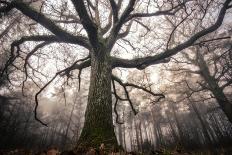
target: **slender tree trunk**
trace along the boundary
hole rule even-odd
[[[31,124],[30,123],[31,116],[29,113],[29,116],[28,116],[24,126],[22,135],[23,139],[23,140],[27,139],[28,134],[28,130]],[[27,145],[26,141],[25,143],[24,141],[25,145]]]
[[[135,150],[133,140],[133,133],[132,124],[130,127],[130,131],[132,132],[129,132],[130,138],[130,147],[131,147],[130,151],[131,151]]]
[[[134,124],[136,137],[136,140],[138,151],[141,151],[141,145],[139,139],[139,135],[138,128],[136,124],[136,122],[134,119]]]
[[[115,133],[114,134],[114,129],[112,117],[112,108],[111,85],[111,73],[112,71],[110,59],[110,53],[106,50],[102,50],[97,53],[91,52],[91,75],[89,92],[88,97],[88,102],[85,114],[85,120],[83,129],[77,144],[80,147],[94,147],[98,148],[102,142],[106,145],[106,150],[109,146],[110,148],[114,145],[118,145]]]
[[[75,96],[75,100],[73,104],[72,109],[70,114],[69,119],[65,132],[64,137],[62,139],[62,147],[65,148],[66,146],[68,136],[71,123],[73,114],[75,107],[75,106],[77,102],[76,99],[77,101],[77,96]]]
[[[163,135],[161,129],[161,124],[160,121],[157,125],[157,133],[158,137],[157,135],[158,138],[157,142],[158,140],[158,148],[160,148],[164,146]]]
[[[54,145],[55,141],[55,137],[57,130],[58,127],[54,124],[51,135],[50,136],[50,141],[49,145],[52,146],[50,145]]]
[[[140,141],[141,147],[141,152],[143,152],[143,146],[144,142],[143,141],[142,130],[141,121],[139,120],[138,128],[139,132]]]
[[[210,147],[214,144],[213,143],[212,141],[208,130],[209,128],[208,124],[207,123],[209,122],[204,121],[197,107],[194,102],[192,102],[189,98],[189,102],[192,107],[192,108],[201,124],[203,133],[206,138],[206,144],[209,148]]]
[[[184,146],[185,144],[185,139],[184,132],[182,128],[181,123],[178,118],[176,111],[176,109],[175,109],[173,104],[175,103],[171,103],[171,110],[172,112],[176,123],[179,136],[179,140],[181,140],[177,143],[182,143],[180,144]]]
[[[215,130],[217,136],[218,142],[216,143],[220,143],[224,136],[222,132],[221,131],[220,126],[219,128],[219,124],[216,117],[215,118],[215,113],[213,113],[212,115],[213,123],[214,128],[215,127],[214,131]]]
[[[128,124],[129,124],[129,130],[130,130],[129,134],[130,140],[130,144],[131,150],[129,151],[134,151],[135,149],[134,140],[134,136],[133,132],[134,134],[133,129],[133,121],[131,117],[131,114],[133,113],[130,112]]]
[[[154,134],[152,128],[152,126],[150,125],[148,125],[149,133],[150,141],[153,146],[155,146]],[[154,149],[153,147],[152,149]],[[151,122],[151,124],[152,124],[152,123]]]
[[[157,132],[156,133],[156,128],[155,123],[156,125],[154,113],[152,109],[150,107],[150,110],[152,122],[151,124],[153,125],[150,127],[151,131],[151,135],[153,143],[152,143],[154,146],[153,150],[154,149],[158,148],[157,147],[157,141],[158,137],[156,136]]]
[[[119,145],[123,146],[123,139],[122,132],[122,128],[121,124],[118,124],[118,133]]]
[[[123,137],[124,149],[127,150],[126,139],[126,123],[124,123],[123,126],[124,126],[123,133]],[[125,114],[123,110],[123,122],[125,122]]]
[[[44,130],[42,136],[41,140],[39,146],[40,144],[40,149],[45,147],[47,143],[47,139],[49,132],[50,128],[48,128]]]
[[[172,123],[171,119],[169,118],[172,118],[168,116],[168,121],[172,134],[174,139],[174,143],[181,141],[180,140],[176,133],[176,132]]]
[[[142,123],[142,125],[144,128],[144,133],[146,138],[144,139],[150,142],[150,138],[148,137],[148,133],[146,125],[144,120]]]

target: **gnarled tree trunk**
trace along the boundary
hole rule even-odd
[[[111,74],[112,70],[111,66],[110,53],[106,50],[102,50],[97,53],[91,52],[91,75],[89,92],[88,97],[88,101],[87,108],[85,114],[85,121],[83,129],[80,137],[78,141],[78,146],[89,147],[99,147],[101,143],[105,144],[106,148],[112,147],[113,145],[117,145],[117,141],[114,129],[112,117],[112,107],[111,84]]]

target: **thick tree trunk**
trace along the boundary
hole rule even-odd
[[[94,147],[99,148],[100,144],[104,143],[106,148],[110,148],[114,145],[118,146],[115,132],[114,134],[114,129],[112,117],[112,108],[111,85],[111,73],[112,71],[110,59],[110,53],[106,51],[102,50],[97,53],[91,53],[91,75],[89,92],[88,97],[88,102],[85,114],[85,121],[84,126],[77,145],[83,147]]]

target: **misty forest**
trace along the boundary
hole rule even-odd
[[[232,0],[0,0],[0,155],[191,155],[232,155]]]

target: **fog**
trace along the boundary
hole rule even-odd
[[[129,154],[225,154],[232,152],[232,49],[231,12],[232,4],[231,0],[202,1],[192,0],[182,1],[148,0],[140,1],[132,0],[128,1],[122,0],[69,0],[55,1],[47,0],[27,1],[7,0],[0,3],[0,150],[0,154],[19,154],[18,150],[23,150],[25,154],[40,154],[54,150],[61,154],[70,153],[91,155],[98,154],[113,154],[118,152],[122,155]]]

